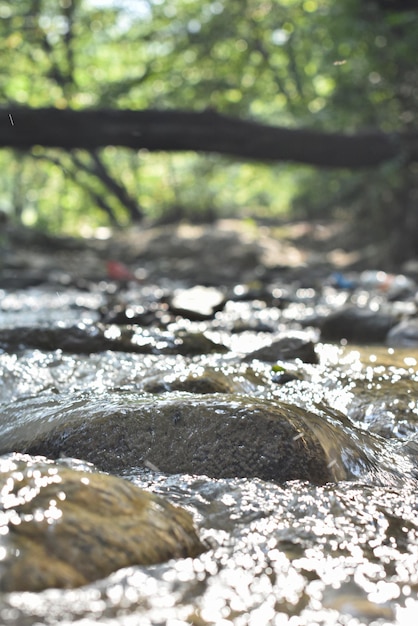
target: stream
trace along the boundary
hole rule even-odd
[[[61,464],[78,471],[113,475],[188,511],[205,549],[200,554],[147,565],[128,565],[81,586],[39,590],[7,590],[8,558],[0,541],[0,623],[6,626],[74,625],[142,626],[385,625],[414,623],[418,609],[418,332],[415,325],[418,287],[413,276],[336,269],[325,257],[311,256],[270,235],[226,224],[214,228],[184,226],[134,233],[129,240],[98,241],[93,245],[38,240],[4,239],[0,283],[0,469],[48,458],[52,468]],[[7,534],[5,484],[3,480],[0,536]]]

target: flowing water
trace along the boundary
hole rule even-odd
[[[160,408],[171,402],[212,407],[248,404],[248,412],[255,406],[290,406],[288,414],[303,411],[331,461],[332,480],[319,484],[294,478],[283,483],[258,477],[210,477],[202,473],[167,472],[154,460],[136,463],[130,456],[113,472],[142,488],[160,495],[190,511],[207,550],[195,558],[174,559],[160,565],[126,567],[81,588],[3,593],[0,598],[0,622],[6,626],[75,625],[105,624],[111,626],[252,625],[377,625],[414,623],[418,609],[417,417],[418,413],[418,350],[334,345],[320,341],[312,329],[317,363],[292,358],[270,361],[247,356],[271,342],[271,326],[283,330],[297,328],[289,307],[299,311],[312,305],[302,296],[283,311],[256,298],[228,300],[222,310],[207,318],[190,320],[184,315],[168,316],[164,295],[157,287],[136,286],[124,297],[128,317],[151,311],[164,323],[164,332],[151,325],[130,331],[125,342],[122,326],[103,320],[103,308],[111,300],[106,283],[83,289],[73,286],[63,290],[49,285],[3,290],[0,313],[2,350],[0,354],[0,452],[26,451],[28,443],[63,423],[76,423],[91,416],[126,415],[137,405],[156,402]],[[75,323],[91,337],[97,330],[104,345],[83,351],[84,334],[62,347]],[[176,442],[171,454],[175,460],[187,455],[187,442]],[[184,348],[186,334],[211,342]],[[19,341],[13,333],[15,328],[36,328],[36,338],[21,330]],[[46,338],[41,333],[53,328],[62,332]]]

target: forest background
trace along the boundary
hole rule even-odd
[[[184,219],[205,220],[228,216],[247,218],[345,219],[363,239],[380,243],[385,254],[398,261],[418,255],[418,215],[417,109],[418,97],[418,12],[408,0],[21,0],[15,3],[0,1],[0,131],[8,126],[0,145],[0,210],[9,220],[57,234],[90,235],[102,226],[125,227],[145,219],[164,221]],[[12,138],[21,111],[43,109],[82,112],[99,110],[197,112],[218,115],[271,127],[317,133],[303,135],[299,158],[253,158],[216,154],[216,150],[158,149],[114,145],[65,149],[38,144],[22,146]],[[303,164],[304,154],[331,134],[358,137],[374,136],[394,145],[393,153],[372,165],[352,162],[344,168],[344,143],[336,146],[335,163],[338,167]],[[186,119],[184,133],[193,133]]]

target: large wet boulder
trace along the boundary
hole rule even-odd
[[[17,421],[4,432],[1,444],[3,452],[13,450],[57,458],[64,456],[76,457],[93,463],[100,469],[114,473],[133,466],[146,466],[170,473],[183,473],[207,475],[214,478],[253,477],[280,482],[296,479],[308,480],[320,484],[330,481],[349,478],[374,469],[362,449],[359,433],[337,413],[327,414],[324,409],[320,415],[286,403],[218,393],[204,395],[184,393],[156,396],[145,394],[116,392],[98,396],[84,394],[80,397],[71,399],[66,407],[51,413],[51,406],[38,405],[39,420],[34,413],[30,424]],[[372,448],[373,442],[367,441],[367,451]],[[45,408],[49,414],[49,420],[45,420]]]
[[[103,577],[120,568],[136,564],[149,565],[180,557],[195,556],[205,550],[194,529],[191,516],[184,510],[171,504],[165,499],[142,490],[125,480],[96,472],[80,471],[43,458],[24,455],[11,455],[0,459],[0,591],[32,590],[37,591],[50,587],[66,588],[80,586]]]

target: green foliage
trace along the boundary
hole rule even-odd
[[[333,76],[335,87],[328,96],[326,106],[319,117],[323,123],[322,128],[344,131],[356,132],[378,128],[386,132],[406,131],[417,127],[418,77],[414,50],[418,36],[418,13],[409,11],[398,13],[380,10],[378,2],[362,3],[357,0],[351,0],[343,3],[333,3],[332,33],[336,46],[334,51],[327,51],[324,62],[336,59]],[[416,255],[417,236],[416,201],[418,190],[415,165],[407,165],[402,158],[373,171],[329,173],[303,168],[297,174],[301,181],[301,193],[295,198],[294,205],[299,215],[307,217],[322,215],[345,215],[350,219],[363,243],[384,242],[382,261],[388,267],[399,261]],[[348,22],[353,28],[347,28]]]
[[[382,11],[377,1],[344,0],[147,0],[106,2],[98,0],[20,0],[14,3],[0,0],[0,96],[5,111],[8,104],[81,108],[91,107],[183,109],[201,110],[210,107],[224,113],[292,127],[304,126],[321,130],[355,132],[376,127],[389,132],[417,126],[418,73],[416,63],[417,13]],[[287,165],[269,165],[234,162],[224,158],[191,154],[153,154],[108,148],[98,154],[66,153],[38,148],[26,155],[10,151],[0,152],[0,207],[21,220],[54,231],[78,232],[101,224],[125,225],[142,214],[161,219],[174,208],[175,216],[243,214],[275,215],[289,212],[293,206],[301,216],[329,215],[346,207],[362,220],[365,215],[375,217],[383,206],[405,201],[405,184],[413,196],[416,183],[402,163],[393,164],[390,176],[383,170],[373,174],[321,171]],[[383,234],[393,222],[380,219]],[[407,222],[408,210],[393,214]],[[358,200],[367,196],[367,204]]]

